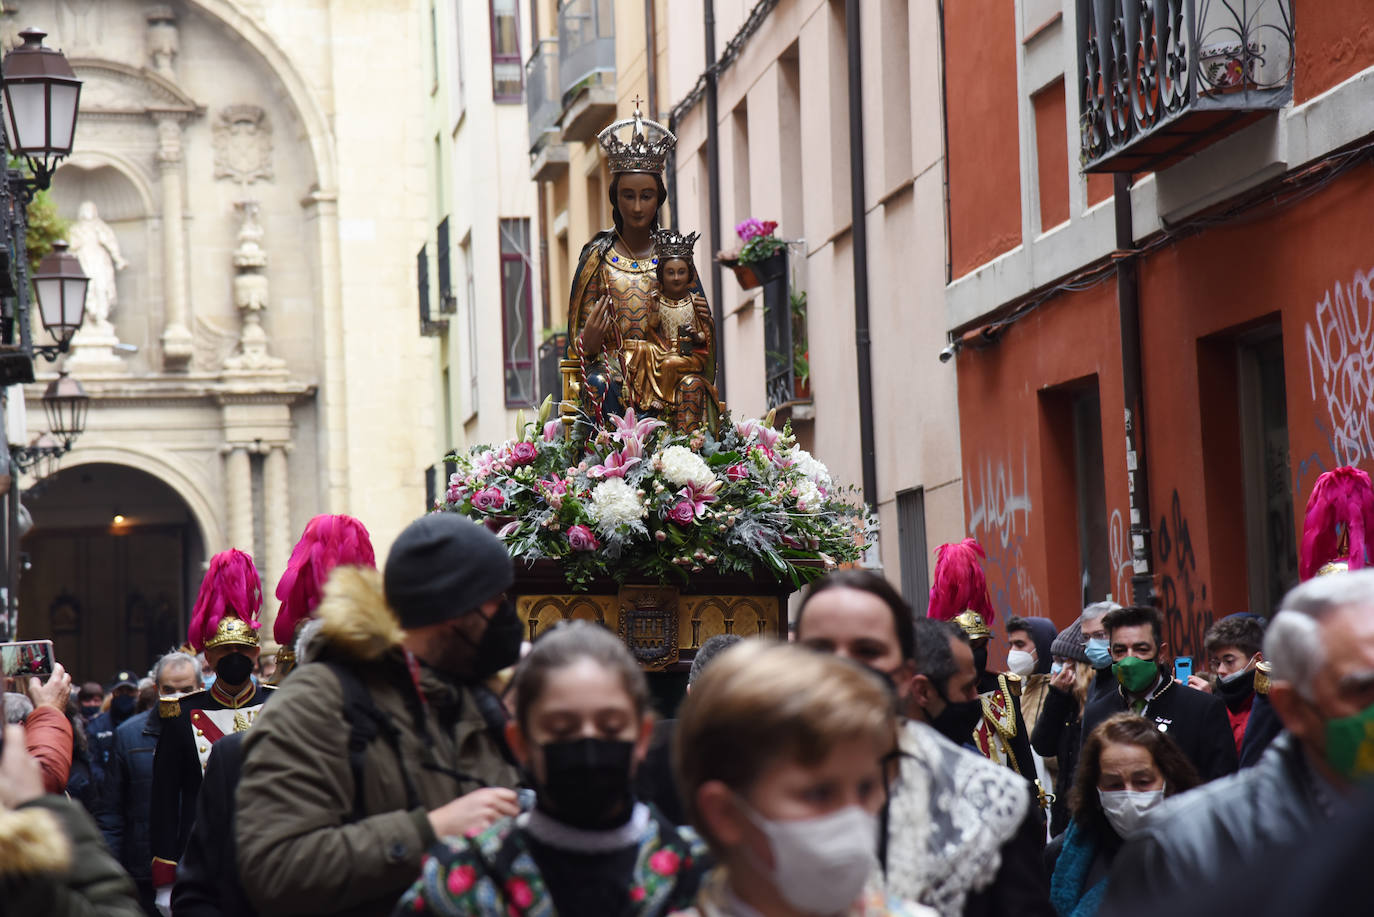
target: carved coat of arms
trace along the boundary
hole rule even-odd
[[[271,180],[273,176],[271,128],[266,112],[261,107],[245,104],[229,105],[220,111],[213,128],[215,178],[228,178],[239,184],[247,185],[260,180]]]

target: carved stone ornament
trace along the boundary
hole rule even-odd
[[[227,178],[241,185],[248,185],[258,181],[269,181],[273,179],[271,128],[266,111],[260,107],[246,104],[229,105],[220,111],[213,128],[215,178]]]
[[[158,5],[149,8],[145,14],[147,25],[146,39],[149,58],[155,71],[170,79],[175,79],[175,61],[179,51],[179,37],[174,10],[168,5]]]

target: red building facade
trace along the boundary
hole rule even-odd
[[[1318,473],[1344,463],[1374,470],[1374,177],[1374,17],[1359,1],[1303,4],[1300,32],[1293,27],[1291,2],[1250,3],[1276,24],[1226,48],[1216,22],[1191,27],[1194,4],[1169,0],[1181,15],[1184,65],[1195,69],[1192,88],[1147,82],[1149,53],[1134,52],[1121,96],[1136,106],[1124,131],[1112,124],[1110,68],[1094,73],[1096,24],[1087,0],[963,0],[946,6],[945,53],[950,275],[945,307],[957,373],[967,529],[987,548],[989,580],[998,611],[1072,621],[1086,601],[1150,596],[1164,612],[1172,653],[1200,655],[1203,632],[1214,619],[1239,610],[1267,613],[1296,580],[1302,509]],[[1169,44],[1168,24],[1133,22],[1145,47]],[[1173,114],[1149,115],[1172,95],[1183,101]],[[1128,178],[1114,197],[1112,172]]]

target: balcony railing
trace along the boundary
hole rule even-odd
[[[556,143],[558,138],[562,91],[560,82],[558,44],[557,39],[540,39],[534,52],[525,65],[525,77],[530,149],[532,153],[551,143]]]
[[[1295,54],[1292,0],[1077,0],[1077,21],[1080,97],[1081,159],[1085,171],[1142,172],[1171,165],[1231,132],[1286,104],[1291,98]]]
[[[559,25],[559,72],[562,108],[566,110],[583,89],[613,80],[615,69],[614,15],[612,0],[568,0],[561,4],[558,15]]]
[[[435,336],[447,328],[448,323],[446,319],[433,319],[430,296],[429,260],[426,246],[422,246],[416,257],[416,270],[417,292],[421,334],[425,336]]]

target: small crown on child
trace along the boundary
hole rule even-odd
[[[700,236],[700,232],[694,232],[684,235],[678,233],[670,229],[659,229],[652,232],[654,248],[654,253],[660,262],[672,258],[680,258],[692,261],[695,245]]]

